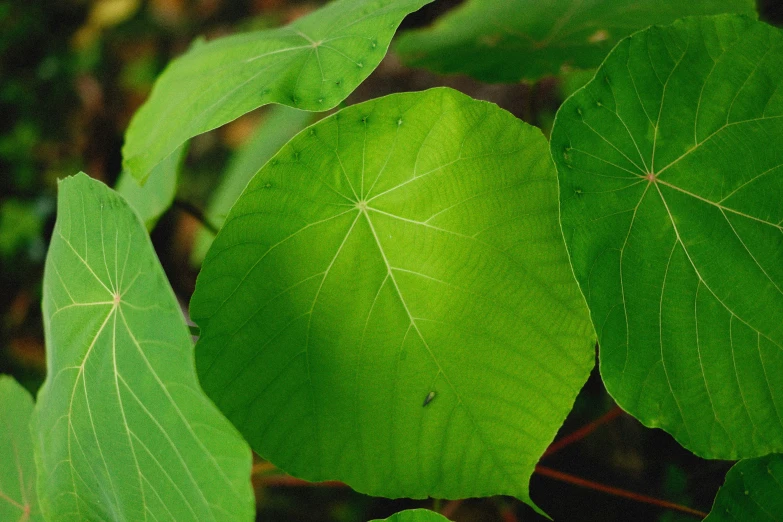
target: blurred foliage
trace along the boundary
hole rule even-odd
[[[113,185],[120,173],[122,136],[131,116],[147,96],[154,81],[171,58],[184,52],[194,39],[277,26],[290,21],[324,3],[320,0],[0,0],[0,373],[12,374],[33,393],[37,390],[45,371],[44,346],[40,306],[43,260],[53,225],[57,179],[81,171]],[[648,429],[624,415],[578,443],[546,459],[545,465],[584,477],[660,497],[707,511],[729,465],[723,462],[701,460],[688,453],[661,431]],[[175,206],[162,217],[152,235],[156,250],[182,303],[188,303],[198,271],[189,261],[196,234],[202,227],[196,209],[205,209],[229,161],[254,134],[265,115],[257,111],[193,140],[184,165]],[[562,85],[548,78],[535,85],[486,85],[461,76],[443,77],[403,68],[391,55],[349,99],[346,105],[391,93],[446,85],[497,104],[548,133],[556,110],[565,97],[590,78],[575,74]],[[256,476],[259,520],[357,522],[386,517],[402,509],[434,506],[432,501],[372,499],[345,488],[272,486]],[[556,519],[567,519],[569,513],[580,513],[584,521],[630,520],[674,522],[693,518],[534,476],[531,485],[532,496]],[[453,511],[450,518],[459,521],[542,520],[521,503],[503,497],[444,504]],[[613,406],[596,372],[585,387],[560,434],[567,434],[600,416]],[[401,30],[426,25],[460,2],[456,0],[438,0],[406,19]],[[761,18],[775,24],[783,23],[783,1],[760,0]]]

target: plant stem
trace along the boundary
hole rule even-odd
[[[682,505],[614,487],[605,485],[552,469],[544,466],[539,465],[535,467],[535,472],[541,475],[552,479],[616,496],[681,512],[703,518],[707,516],[707,513]]]
[[[552,443],[543,454],[543,458],[549,456],[578,441],[583,439],[594,431],[600,426],[609,422],[622,414],[623,411],[618,405],[611,409],[611,410],[601,417],[592,422]]]
[[[214,236],[216,236],[218,232],[218,227],[211,223],[203,211],[191,203],[187,201],[179,199],[175,199],[172,205],[195,219]]]

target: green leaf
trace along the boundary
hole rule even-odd
[[[33,454],[33,443],[29,428],[29,422],[33,407],[33,400],[29,393],[11,377],[0,374],[0,520],[7,521],[34,522],[43,520],[38,507],[35,490],[36,475]]]
[[[209,222],[218,228],[222,226],[230,209],[236,201],[251,178],[279,149],[295,135],[313,121],[314,114],[284,106],[273,106],[252,136],[234,155],[206,211]],[[197,234],[191,259],[197,264],[201,264],[215,236],[209,231],[202,227]]]
[[[324,111],[334,107],[348,96],[380,63],[397,28],[404,17],[433,0],[338,0],[282,28],[236,35],[193,46],[186,54],[171,63],[156,83],[149,99],[135,115],[126,134],[123,166],[140,182],[145,182],[152,169],[189,138],[220,126],[256,108],[269,103],[278,103],[310,111]]]
[[[502,82],[535,81],[547,75],[557,74],[564,69],[588,69],[596,67],[619,40],[648,25],[670,23],[680,17],[699,14],[738,13],[755,16],[755,2],[751,0],[639,0],[632,1],[598,0],[587,2],[579,0],[471,0],[439,20],[433,27],[409,32],[402,35],[395,49],[406,64],[447,74],[464,73],[486,82]]]
[[[663,427],[687,448],[703,457],[729,459],[758,456],[783,449],[783,207],[783,32],[768,25],[735,15],[684,19],[668,27],[652,27],[619,43],[588,85],[566,101],[558,113],[550,146],[559,171],[562,223],[576,275],[588,302],[601,346],[601,372],[608,389],[621,406],[648,426]]]
[[[783,455],[775,454],[760,458],[743,460],[734,465],[727,474],[725,483],[719,491],[712,509],[705,522],[739,521],[770,522],[779,522],[783,513]]]
[[[542,133],[495,106],[445,88],[418,93],[396,94],[345,109],[300,133],[257,173],[236,203],[206,258],[191,305],[192,317],[202,329],[195,356],[204,388],[262,456],[290,474],[313,481],[338,479],[363,492],[379,496],[455,498],[508,494],[529,502],[528,481],[535,465],[569,411],[594,362],[594,339],[584,303],[573,280],[559,227],[555,171]]]
[[[433,511],[425,509],[412,509],[397,513],[390,517],[385,519],[377,519],[369,522],[440,522],[449,521],[445,517]]]
[[[180,148],[155,167],[146,183],[142,187],[125,169],[117,181],[115,190],[120,194],[137,213],[148,230],[153,230],[158,220],[171,205],[175,198],[177,189],[177,174],[186,152],[187,146],[183,144]]]
[[[45,516],[61,521],[103,520],[232,521],[253,519],[254,503],[250,480],[251,455],[245,442],[200,390],[196,376],[189,333],[180,308],[160,266],[144,228],[125,201],[101,183],[81,174],[60,182],[57,220],[45,267],[43,308],[47,350],[48,375],[39,396],[32,422],[35,434],[39,497]]]

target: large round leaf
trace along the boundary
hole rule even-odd
[[[204,395],[197,382],[189,333],[177,301],[167,282],[142,223],[125,201],[104,185],[82,174],[60,182],[57,220],[45,267],[43,310],[47,349],[48,373],[33,414],[39,499],[46,518],[60,522],[92,520],[131,521],[240,521],[253,519],[254,505],[250,477],[251,455],[246,443]]]
[[[35,490],[36,474],[33,456],[33,443],[29,427],[30,418],[33,410],[33,401],[30,393],[9,376],[0,375],[0,521],[37,522],[43,520],[39,509]]]
[[[254,449],[290,474],[310,480],[340,479],[363,492],[385,496],[448,498],[508,494],[528,500],[528,481],[535,464],[564,419],[593,364],[593,335],[583,300],[573,280],[558,223],[556,174],[542,134],[504,111],[446,88],[394,95],[347,108],[298,134],[254,177],[230,213],[205,260],[190,309],[203,334],[197,345],[197,364],[204,389],[248,439]]]
[[[563,227],[577,279],[586,295],[601,346],[601,370],[606,385],[619,404],[647,425],[664,428],[689,449],[702,456],[727,459],[756,456],[783,449],[783,194],[783,32],[745,17],[726,15],[686,19],[668,27],[652,27],[621,42],[603,64],[593,81],[567,101],[559,111],[550,146],[560,174]]]
[[[783,457],[779,453],[764,457],[739,461],[727,474],[725,483],[719,491],[712,509],[705,522],[741,521],[766,522],[778,522],[783,519]]]
[[[277,103],[311,111],[323,111],[333,108],[350,94],[380,63],[398,26],[404,17],[433,0],[338,0],[282,28],[240,34],[194,45],[187,53],[171,63],[157,81],[149,99],[135,115],[127,131],[123,154],[123,167],[138,181],[143,183],[155,167],[189,138],[213,129],[265,104]]]
[[[544,76],[558,73],[564,68],[579,68],[588,69],[597,67],[616,43],[636,30],[655,24],[670,23],[683,16],[703,14],[736,13],[755,15],[755,2],[751,0],[508,0],[470,0],[436,22],[433,27],[406,32],[395,49],[408,65],[424,67],[443,73],[465,73],[483,81],[500,82],[534,81]]]

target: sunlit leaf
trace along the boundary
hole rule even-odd
[[[11,377],[0,374],[0,521],[36,522],[43,520],[37,504],[35,488],[36,475],[33,454],[33,444],[29,428],[29,423],[33,407],[33,400],[29,393]]]
[[[758,456],[783,449],[783,146],[783,31],[741,16],[724,15],[687,19],[668,27],[653,27],[619,43],[598,71],[594,80],[568,100],[559,111],[552,136],[551,149],[559,171],[563,227],[575,272],[589,305],[601,346],[601,372],[608,389],[621,406],[647,425],[661,427],[700,456],[729,459]]]
[[[175,198],[177,189],[177,174],[187,148],[185,144],[155,167],[146,183],[142,186],[126,171],[122,172],[116,184],[116,190],[137,213],[148,230],[152,230],[161,216],[171,205]]]
[[[434,511],[423,509],[412,509],[397,513],[390,517],[385,519],[378,519],[370,522],[446,522],[449,520]]]
[[[189,138],[220,126],[256,108],[269,103],[278,103],[309,111],[324,111],[332,108],[348,96],[380,63],[399,24],[405,16],[433,0],[338,0],[282,28],[236,35],[193,46],[187,53],[173,62],[157,81],[149,99],[135,115],[126,134],[126,141],[123,149],[124,167],[140,182],[145,182],[152,169]]]
[[[653,24],[671,23],[678,18],[690,15],[729,13],[755,14],[755,2],[751,0],[595,0],[586,2],[581,0],[470,0],[435,23],[434,27],[408,32],[402,36],[396,50],[408,65],[427,68],[442,73],[464,73],[483,81],[500,82],[534,81],[544,76],[558,73],[565,68],[589,69],[598,66],[617,42],[635,31]]]
[[[143,226],[122,198],[99,182],[80,174],[59,184],[58,215],[45,269],[43,310],[47,347],[48,373],[33,414],[40,501],[46,517],[58,521],[108,520],[207,521],[247,521],[253,519],[254,505],[249,479],[251,460],[247,445],[204,395],[196,379],[190,337],[179,306],[161,268]]]
[[[528,481],[538,459],[554,437],[593,365],[594,339],[584,303],[573,280],[559,227],[555,170],[543,134],[496,107],[444,88],[418,93],[396,94],[345,109],[298,134],[254,177],[230,213],[205,260],[191,305],[192,318],[201,326],[196,361],[204,388],[247,438],[255,450],[286,472],[310,480],[340,479],[362,492],[383,496],[458,498],[508,493],[529,502]]]
[[[269,111],[253,135],[237,152],[230,163],[211,199],[206,212],[206,217],[212,225],[218,228],[222,226],[230,209],[236,201],[251,178],[284,144],[314,120],[314,114],[284,106],[274,106]],[[203,228],[197,234],[191,259],[198,264],[202,261],[215,236],[209,231]]]
[[[766,522],[779,522],[783,516],[783,456],[775,454],[760,458],[743,460],[731,468],[726,477],[725,483],[719,491],[712,509],[705,522],[741,521]]]

